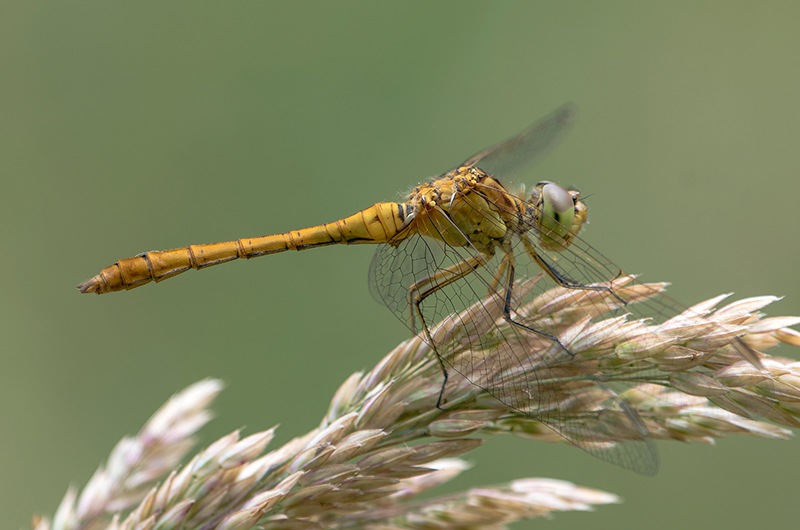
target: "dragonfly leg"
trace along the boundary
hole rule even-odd
[[[504,257],[500,262],[495,273],[490,286],[490,292],[497,292],[502,282],[503,284],[505,275],[506,277],[507,268],[510,262],[513,262],[513,253],[507,252]]]
[[[482,255],[478,255],[469,258],[452,266],[441,269],[434,274],[412,284],[409,288],[407,296],[408,306],[410,310],[409,321],[412,332],[416,334],[416,317],[419,317],[424,327],[424,322],[419,306],[423,300],[440,289],[466,276],[487,263],[488,258]]]
[[[626,306],[629,303],[621,297],[614,291],[612,287],[605,285],[584,285],[566,277],[539,255],[534,246],[527,237],[520,237],[526,250],[526,251],[542,270],[548,274],[556,283],[563,287],[571,289],[604,291],[609,293],[621,303]],[[764,366],[760,359],[758,352],[744,342],[741,338],[737,337],[732,344],[734,348],[741,357],[758,369],[764,370]]]
[[[501,274],[505,274],[505,291],[503,307],[503,315],[505,320],[511,325],[516,328],[548,339],[559,346],[562,350],[572,357],[575,355],[555,336],[526,325],[513,319],[511,312],[512,302],[513,304],[512,296],[514,287],[515,275],[515,262],[513,252],[507,252],[498,269],[499,273],[495,277],[494,281],[499,283]]]
[[[433,340],[421,309],[422,302],[437,291],[470,274],[487,263],[489,257],[478,255],[446,268],[441,269],[431,276],[415,283],[410,286],[408,294],[409,307],[411,312],[410,318],[412,330],[416,333],[415,328],[415,319],[419,318],[426,341],[436,354],[442,371],[443,379],[436,405],[438,409],[442,409],[443,397],[449,374],[442,356]]]
[[[443,378],[441,387],[438,395],[436,404],[436,408],[440,410],[445,410],[442,405],[443,405],[444,393],[446,386],[449,374],[447,370],[443,360],[441,356],[437,354],[437,358],[440,364],[442,371]]]
[[[527,253],[548,276],[559,285],[567,289],[585,290],[602,291],[607,292],[622,304],[627,306],[628,302],[621,297],[609,285],[590,285],[582,284],[564,275],[542,257],[536,250],[534,246],[527,237],[521,237],[522,241]]]

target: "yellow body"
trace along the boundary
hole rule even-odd
[[[386,241],[400,229],[402,222],[398,223],[397,203],[379,203],[346,218],[330,223],[284,233],[215,243],[192,245],[182,248],[148,252],[132,257],[123,259],[104,269],[97,275],[79,286],[80,292],[101,294],[109,292],[132,289],[153,281],[157,282],[174,276],[191,269],[198,269],[242,258],[249,258],[291,250],[299,250],[334,244],[381,243]]]
[[[575,221],[556,235],[541,226],[542,194],[537,192],[541,185],[536,188],[529,199],[522,199],[511,194],[495,179],[474,166],[463,166],[415,188],[404,203],[381,202],[345,218],[329,223],[283,233],[216,243],[192,245],[182,248],[148,252],[116,262],[79,286],[80,292],[100,294],[132,289],[153,281],[158,282],[191,269],[198,269],[242,258],[249,258],[291,250],[300,250],[335,244],[397,244],[412,235],[417,234],[438,240],[455,247],[471,246],[490,257],[509,233],[525,232],[535,226],[539,229],[541,243],[549,248],[568,247],[572,235],[577,233],[586,217],[586,209],[574,193]]]

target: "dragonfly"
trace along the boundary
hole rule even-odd
[[[338,244],[378,244],[368,275],[372,295],[391,310],[415,333],[421,333],[438,357],[444,378],[437,405],[442,408],[448,376],[453,370],[513,410],[536,418],[574,445],[599,458],[649,476],[658,470],[658,453],[640,417],[618,394],[598,380],[596,387],[607,407],[616,411],[638,435],[624,442],[599,444],[585,441],[579,430],[558,409],[555,396],[539,378],[541,366],[578,365],[580,361],[543,322],[523,313],[524,302],[554,286],[570,291],[576,301],[601,293],[637,317],[662,318],[685,311],[685,307],[661,294],[635,310],[616,285],[625,272],[578,236],[588,217],[588,208],[578,191],[544,180],[527,191],[511,186],[515,179],[524,179],[532,163],[553,147],[574,119],[576,109],[566,104],[514,136],[471,156],[458,166],[413,188],[404,202],[379,202],[348,217],[316,226],[270,235],[144,253],[118,261],[78,286],[79,292],[100,294],[128,290],[174,277],[190,269],[199,269],[239,259]],[[484,303],[488,296],[498,301],[503,325],[495,324],[479,339],[463,333],[459,340],[474,340],[472,356],[458,355],[454,337],[435,332],[436,323],[462,313],[468,308],[486,321],[496,319],[497,310]],[[736,345],[742,356],[758,365],[758,354],[740,341]],[[520,285],[534,277],[539,285],[527,293]],[[526,337],[535,338],[539,348],[521,347]]]

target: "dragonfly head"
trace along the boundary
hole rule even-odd
[[[531,194],[530,203],[536,212],[535,225],[538,232],[541,245],[548,250],[560,251],[566,249],[572,242],[587,219],[587,207],[580,199],[580,193],[576,190],[567,190],[552,182],[544,181],[536,185]]]

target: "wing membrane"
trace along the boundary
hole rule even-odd
[[[372,293],[415,332],[422,331],[444,364],[512,409],[538,419],[574,445],[595,456],[643,474],[655,474],[659,461],[645,422],[625,398],[626,385],[641,390],[636,381],[657,379],[645,377],[647,370],[656,370],[631,358],[616,357],[611,376],[607,367],[601,369],[596,359],[581,357],[588,345],[569,339],[590,325],[599,337],[639,319],[651,322],[639,339],[645,342],[695,351],[673,340],[672,328],[680,328],[683,341],[694,324],[698,335],[708,336],[709,325],[729,341],[738,326],[714,321],[713,307],[699,306],[688,309],[663,293],[666,284],[641,284],[575,234],[569,247],[556,251],[541,245],[534,218],[515,218],[522,213],[508,210],[496,215],[503,206],[490,198],[507,190],[470,189],[485,200],[454,200],[437,215],[440,233],[420,234],[413,223],[394,240],[378,248],[371,267]],[[463,165],[475,167],[502,181],[523,177],[528,166],[555,144],[575,115],[573,107],[565,105],[518,135],[469,157]],[[514,232],[493,240],[495,246],[479,240],[503,217],[513,219]],[[449,238],[459,230],[453,218],[483,223],[477,232]],[[733,345],[746,358],[752,352],[741,343]],[[591,320],[602,316],[604,320],[596,325]],[[445,244],[460,239],[464,244]],[[496,226],[501,235],[506,226]],[[617,381],[612,389],[607,381]],[[520,202],[503,201],[510,206]]]
[[[572,444],[597,457],[643,474],[653,474],[658,466],[658,456],[641,419],[625,400],[603,383],[592,365],[584,363],[554,337],[561,324],[548,321],[547,313],[528,314],[518,309],[531,304],[549,303],[556,283],[538,268],[520,243],[507,248],[514,258],[501,251],[471,273],[452,278],[441,271],[457,270],[460,263],[483,256],[473,246],[453,247],[433,237],[423,236],[412,231],[377,249],[371,266],[370,283],[373,294],[414,331],[427,330],[426,336],[445,365],[514,410],[538,419]],[[602,429],[597,427],[613,419],[630,427],[628,439],[621,442],[619,435],[598,436]],[[421,283],[436,288],[420,303],[418,316],[407,294]],[[591,293],[576,291],[578,296],[588,298]],[[565,386],[565,377],[574,381]]]
[[[576,114],[576,108],[570,104],[566,104],[518,134],[471,156],[462,165],[479,167],[490,174],[506,180],[517,181],[521,178],[526,176],[526,170],[551,149],[568,129]]]

